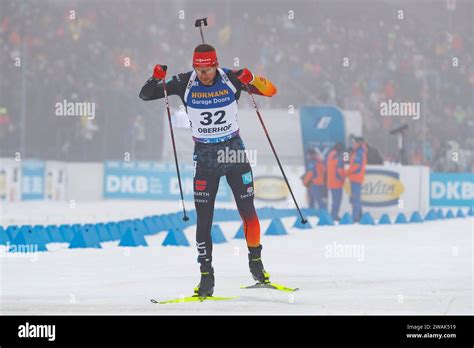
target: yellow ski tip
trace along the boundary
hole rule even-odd
[[[212,296],[204,297],[200,297],[193,295],[194,296],[186,297],[182,297],[178,299],[175,299],[163,301],[158,301],[154,299],[151,299],[151,302],[155,304],[167,304],[178,303],[197,302],[202,302],[211,300],[212,301],[217,301],[230,300],[238,298],[239,297],[216,297]]]

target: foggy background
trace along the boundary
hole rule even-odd
[[[407,144],[409,164],[425,164],[438,171],[473,171],[473,91],[474,79],[473,56],[473,1],[243,1],[154,1],[134,0],[28,1],[0,0],[0,157],[12,157],[19,151],[23,159],[36,158],[47,160],[84,161],[123,160],[125,152],[131,152],[134,160],[162,160],[164,132],[168,132],[163,101],[143,102],[137,95],[157,63],[169,65],[169,76],[191,70],[192,49],[200,42],[199,32],[194,27],[194,19],[208,16],[209,25],[205,30],[206,42],[215,46],[221,66],[236,69],[248,67],[252,72],[266,77],[276,85],[279,93],[272,98],[257,97],[260,108],[288,109],[291,104],[297,109],[302,105],[329,104],[361,112],[365,139],[379,150],[385,160],[395,159],[398,153],[396,138],[388,132],[402,123],[408,123]],[[389,100],[421,103],[421,119],[380,116],[380,101]],[[61,117],[55,115],[55,104],[64,101],[95,103],[95,119],[89,120],[85,117]],[[277,148],[290,146],[302,152],[302,145],[279,135],[274,141]],[[248,96],[243,92],[239,108],[251,107]],[[464,153],[460,162],[452,162],[452,151]],[[182,102],[174,95],[169,101],[176,110]],[[272,128],[272,114],[266,113],[263,118]],[[342,66],[344,56],[350,59],[349,67]],[[289,11],[293,11],[295,17],[289,20]],[[299,119],[295,117],[295,127],[299,128]],[[233,66],[237,57],[241,66]],[[453,58],[457,58],[458,66],[453,66]],[[263,136],[261,146],[268,146]],[[404,19],[398,18],[401,9]],[[76,19],[70,19],[73,10]]]

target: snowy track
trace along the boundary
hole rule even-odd
[[[191,295],[199,275],[195,247],[161,247],[166,233],[146,237],[150,247],[128,248],[117,247],[117,242],[103,243],[103,249],[67,249],[67,244],[48,244],[50,251],[26,258],[18,254],[8,254],[0,258],[0,314],[287,314],[473,314],[473,218],[455,219],[415,224],[383,226],[341,226],[317,227],[312,230],[300,230],[291,228],[294,219],[286,218],[282,219],[290,234],[285,236],[263,236],[263,261],[274,282],[302,289],[292,294],[263,289],[255,290],[241,290],[239,286],[253,284],[248,269],[245,241],[231,239],[239,227],[237,222],[222,223],[221,226],[229,242],[214,246],[214,264],[216,275],[216,296],[240,296],[230,301],[159,305],[150,303],[150,298],[164,300]],[[194,245],[194,226],[185,230],[189,242]],[[262,231],[268,226],[269,220],[263,220]]]

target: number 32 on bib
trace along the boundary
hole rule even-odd
[[[203,86],[196,77],[196,72],[192,73],[184,96],[187,106],[187,113],[192,125],[192,134],[195,141],[206,143],[215,143],[224,141],[230,139],[238,133],[239,129],[237,121],[238,108],[235,96],[236,89],[221,68],[217,69],[219,74],[218,81],[212,86]]]

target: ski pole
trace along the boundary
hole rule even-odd
[[[246,84],[245,86],[249,95],[250,95],[252,102],[252,103],[260,121],[270,145],[279,167],[286,183],[291,195],[299,214],[301,218],[301,223],[306,224],[308,220],[304,218],[299,207],[290,185],[283,168],[281,164],[278,156],[271,140],[268,132],[262,118],[255,100],[253,95],[248,85]]]
[[[166,87],[166,83],[164,78],[162,82],[164,92],[164,96],[166,105],[167,112],[170,131],[173,148],[174,157],[178,179],[181,198],[181,200],[183,211],[183,220],[188,222],[189,218],[186,214],[185,204],[184,201],[181,180],[179,167],[177,154],[172,123],[170,110],[168,97]],[[163,65],[163,70],[166,71],[168,67],[164,66]]]

